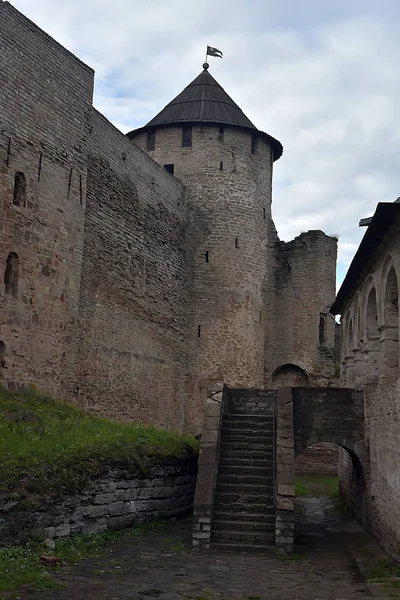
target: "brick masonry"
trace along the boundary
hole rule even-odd
[[[327,443],[323,443],[319,444],[315,444],[304,449],[296,458],[295,468],[296,470],[296,474],[303,475],[327,475],[338,476],[339,459],[339,446]]]
[[[54,498],[42,497],[15,499],[15,494],[8,497],[4,493],[0,499],[0,539],[2,544],[12,544],[26,542],[34,535],[44,538],[62,538],[81,533],[88,534],[120,529],[158,518],[171,518],[185,515],[192,511],[195,486],[197,457],[171,460],[163,464],[153,464],[148,470],[145,475],[129,464],[103,465],[103,472],[78,494]]]
[[[400,454],[399,395],[400,391],[399,374],[398,294],[400,271],[400,243],[398,226],[395,222],[371,257],[370,263],[360,277],[355,292],[346,301],[341,318],[341,371],[342,385],[350,387],[363,387],[365,399],[365,442],[367,451],[365,468],[361,470],[346,454],[342,454],[340,462],[342,492],[347,498],[355,484],[364,485],[363,510],[365,523],[388,552],[398,560],[400,559]]]
[[[310,232],[285,245],[278,239],[271,216],[272,156],[269,143],[260,138],[256,154],[251,154],[251,137],[248,131],[226,127],[221,137],[218,127],[193,127],[193,147],[181,148],[181,127],[171,127],[157,131],[155,152],[145,153],[145,133],[130,141],[92,107],[94,72],[7,3],[0,1],[0,47],[2,55],[0,98],[0,263],[3,278],[0,287],[0,378],[11,388],[33,383],[44,391],[68,399],[97,414],[149,422],[195,433],[200,432],[208,387],[220,381],[235,387],[259,387],[284,383],[273,375],[284,365],[301,370],[311,385],[331,385],[335,369],[333,324],[327,319],[323,343],[319,343],[319,318],[334,295],[336,240],[318,232]],[[14,200],[16,173],[24,173],[27,186],[16,206]],[[175,164],[174,178],[161,166],[168,163]]]

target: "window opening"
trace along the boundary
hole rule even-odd
[[[201,325],[198,325],[198,330],[197,334],[198,332],[198,336],[200,339],[201,335]]]
[[[224,170],[223,169],[223,163],[221,160],[220,165],[220,171]]]
[[[17,206],[25,206],[26,200],[26,180],[25,176],[22,172],[18,172],[15,174],[14,185],[13,200],[13,204]]]
[[[19,260],[17,254],[13,253],[10,253],[7,258],[6,267],[4,277],[5,293],[17,296],[18,290],[18,282]]]
[[[319,325],[319,344],[322,345],[325,343],[326,339],[326,315],[322,313],[320,314]]]
[[[165,164],[164,167],[166,171],[172,175],[174,175],[174,164]]]
[[[219,127],[218,139],[219,141],[223,141],[224,135],[224,129],[223,127]]]
[[[184,125],[182,128],[182,147],[191,147],[192,145],[192,126],[190,125]]]
[[[150,131],[148,132],[147,133],[147,150],[150,151],[154,151],[155,149],[155,138],[156,132],[154,131]]]
[[[239,248],[238,237],[236,237],[235,240],[235,248]]]
[[[209,261],[209,251],[206,251],[205,254],[205,262],[208,263]]]
[[[1,379],[3,375],[3,371],[5,368],[5,349],[6,351],[5,343],[2,341],[0,341],[0,379]]]

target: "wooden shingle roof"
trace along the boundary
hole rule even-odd
[[[126,134],[131,139],[144,130],[148,130],[175,125],[188,124],[200,124],[238,127],[257,133],[262,137],[267,138],[274,148],[274,161],[282,155],[282,146],[279,141],[265,133],[258,130],[239,107],[205,68],[182,92],[167,105],[151,120],[145,126]]]

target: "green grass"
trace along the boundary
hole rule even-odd
[[[61,583],[54,579],[54,574],[59,571],[60,567],[51,567],[40,564],[40,557],[44,555],[51,555],[59,558],[65,563],[75,564],[85,559],[92,558],[101,558],[105,555],[101,547],[125,537],[139,536],[152,530],[164,528],[164,523],[155,521],[122,531],[90,535],[78,535],[66,540],[56,542],[56,550],[50,550],[42,543],[32,543],[22,546],[0,549],[0,592],[6,592],[15,590],[27,585],[34,589],[53,589],[62,587]]]
[[[338,476],[298,475],[295,479],[295,492],[296,496],[321,496],[338,497]]]
[[[114,421],[89,415],[77,408],[49,398],[32,389],[11,393],[0,387],[0,491],[21,494],[76,492],[82,489],[90,477],[97,473],[102,463],[114,461],[129,461],[145,471],[151,460],[179,457],[199,451],[199,442],[190,436],[175,434],[159,428]]]

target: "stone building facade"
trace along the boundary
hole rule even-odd
[[[258,387],[288,384],[329,385],[335,381],[335,325],[328,311],[334,297],[337,240],[319,231],[305,232],[288,244],[279,240],[271,216],[273,162],[283,153],[280,143],[269,135],[257,130],[205,68],[196,80],[146,126],[125,136],[92,107],[94,72],[7,3],[0,1],[0,266],[3,274],[0,289],[0,377],[9,388],[32,384],[99,414],[142,421],[195,432],[199,432],[207,389],[219,380],[231,386]]]
[[[343,387],[364,388],[365,414],[365,440],[366,454],[362,472],[364,492],[364,522],[390,553],[399,560],[400,528],[400,428],[399,397],[400,391],[399,368],[399,319],[398,296],[400,272],[400,203],[378,203],[374,216],[368,220],[367,230],[337,296],[332,312],[341,315],[341,383]],[[354,457],[343,449],[340,454],[340,475],[342,490],[345,496],[354,485]]]

